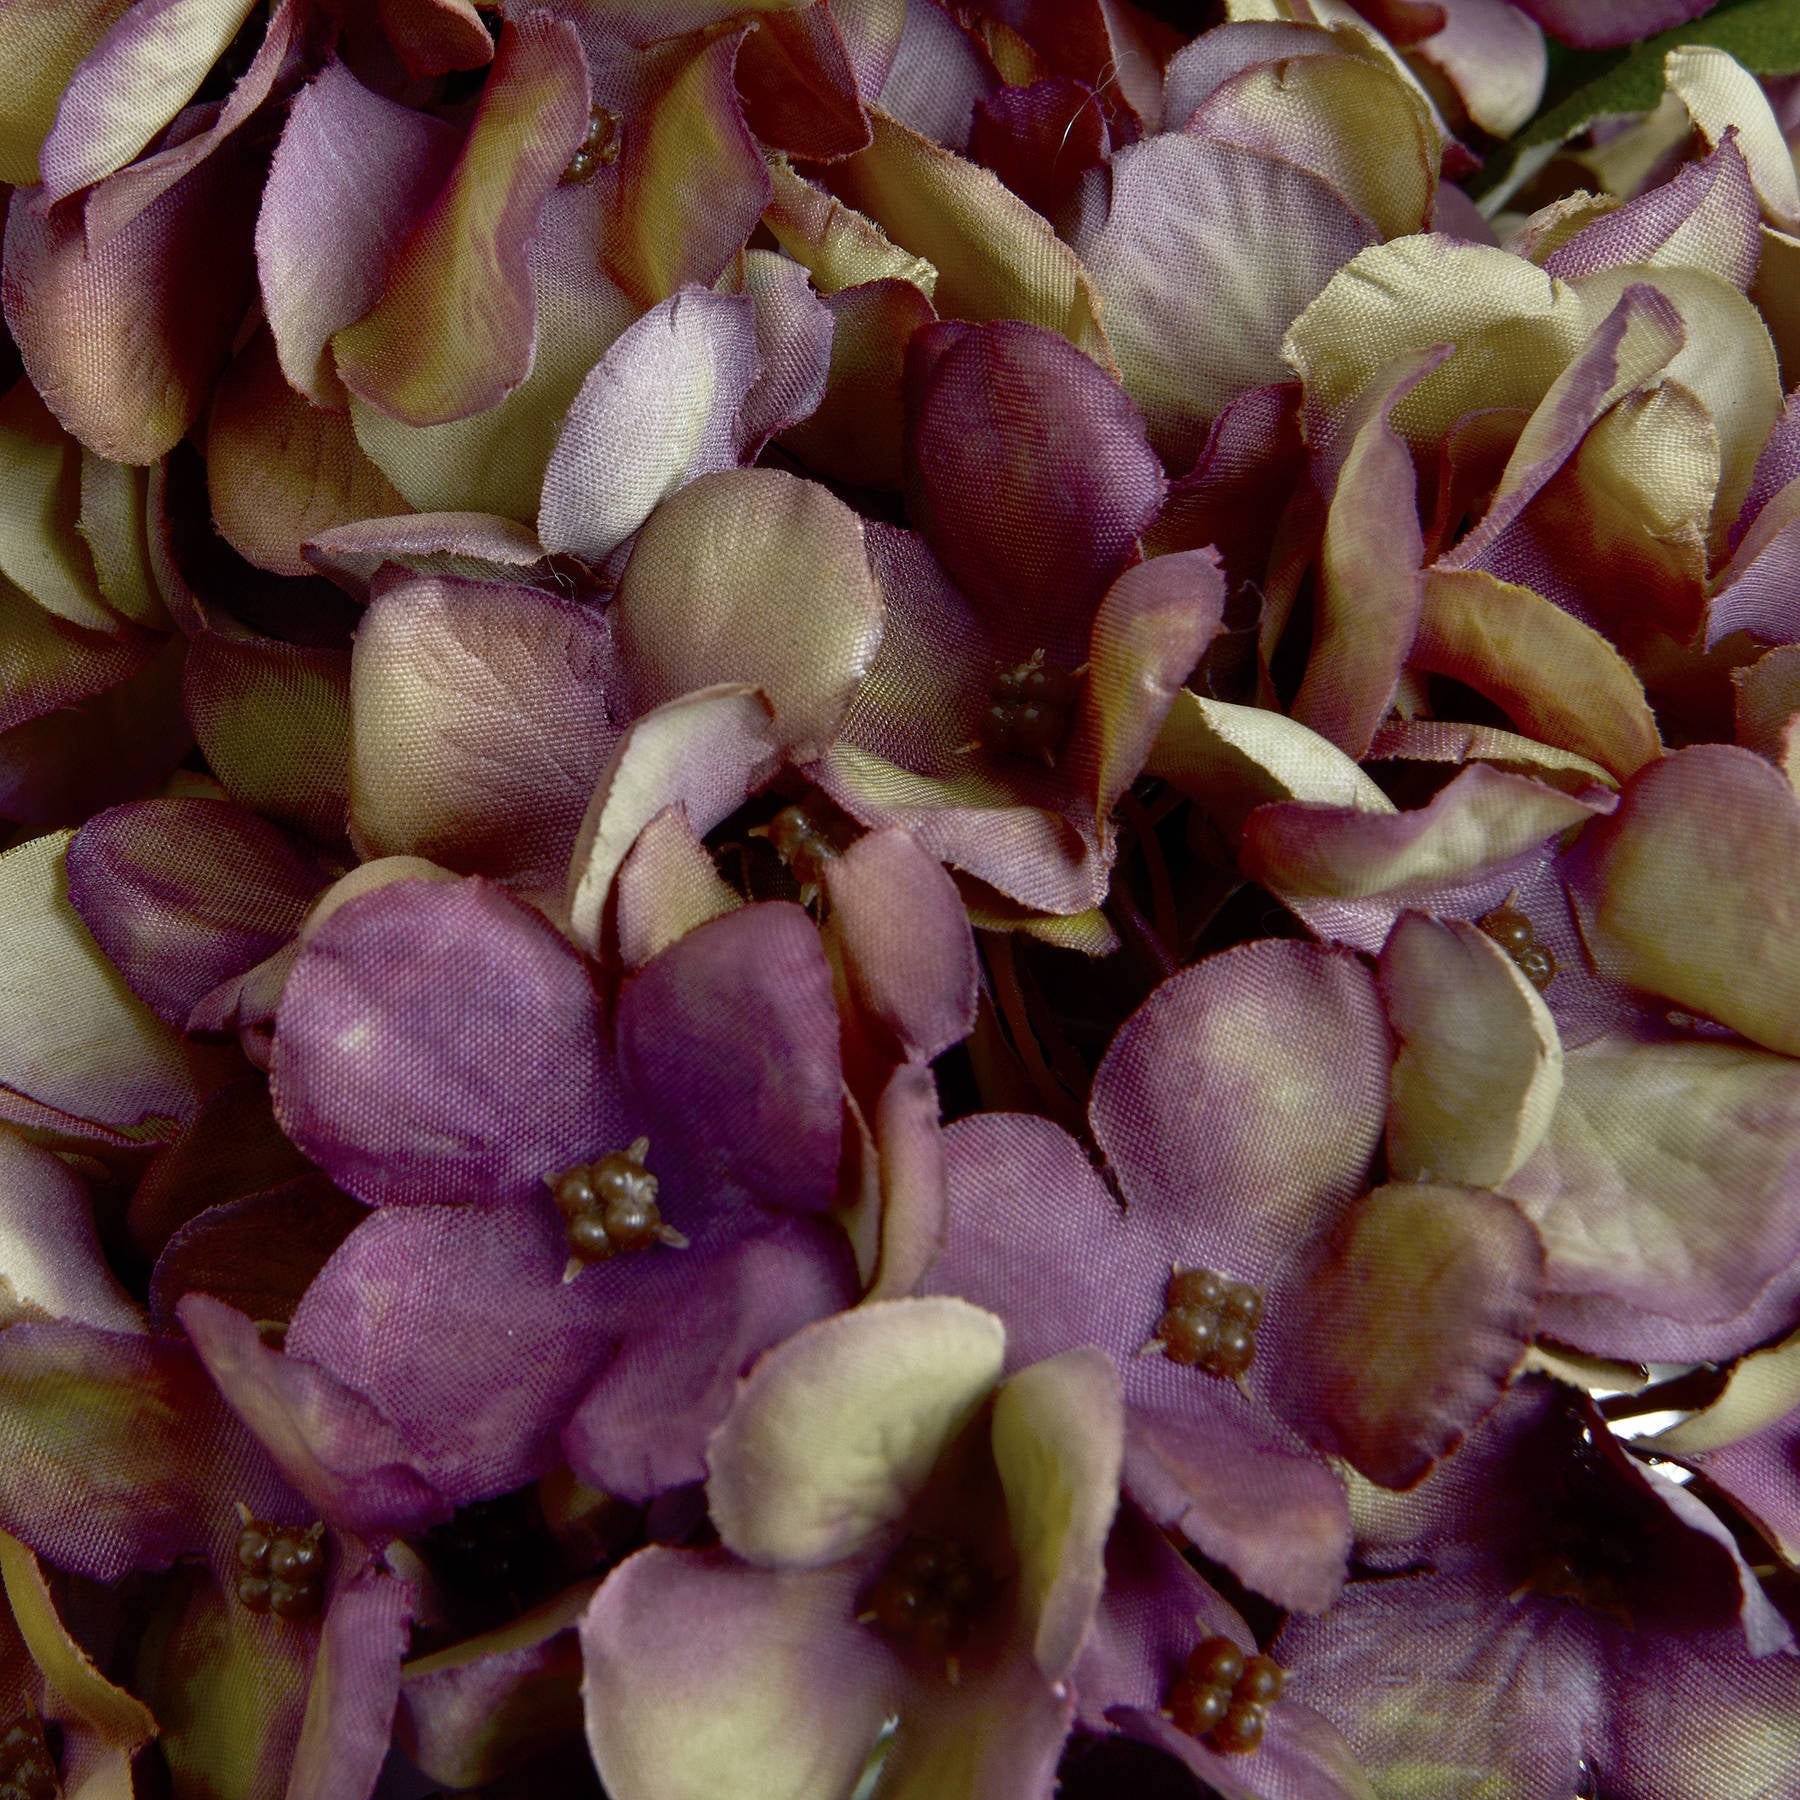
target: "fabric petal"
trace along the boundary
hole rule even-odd
[[[113,1275],[103,1258],[87,1187],[67,1163],[9,1130],[0,1129],[0,1298],[10,1319],[42,1317],[75,1321],[118,1333],[142,1330],[142,1317]]]
[[[465,1203],[511,1206],[542,1194],[545,1178],[626,1142],[610,1066],[602,1051],[597,998],[577,954],[541,918],[484,883],[399,880],[348,902],[312,934],[287,981],[276,1025],[271,1089],[282,1127],[341,1187],[372,1204]]]
[[[776,1570],[819,1569],[868,1547],[899,1519],[945,1449],[995,1390],[1004,1358],[1005,1333],[999,1319],[957,1299],[934,1298],[882,1301],[811,1325],[768,1353],[743,1382],[735,1406],[708,1443],[708,1505],[724,1545],[750,1561]]]

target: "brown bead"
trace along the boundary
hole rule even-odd
[[[1262,1296],[1254,1287],[1242,1282],[1228,1285],[1218,1303],[1218,1312],[1222,1319],[1252,1330],[1260,1320],[1263,1308]]]
[[[1228,1378],[1234,1378],[1246,1372],[1254,1361],[1255,1348],[1252,1334],[1243,1324],[1228,1320],[1219,1326],[1207,1363],[1209,1371]]]
[[[1218,1328],[1210,1314],[1178,1308],[1164,1314],[1157,1327],[1157,1334],[1164,1346],[1164,1353],[1169,1360],[1188,1366],[1201,1365],[1212,1355]]]
[[[1172,1309],[1191,1309],[1210,1310],[1218,1306],[1228,1287],[1224,1278],[1210,1269],[1195,1268],[1175,1271],[1171,1276],[1166,1290],[1165,1304]]]
[[[1019,685],[1022,698],[1064,711],[1072,707],[1079,695],[1080,678],[1071,671],[1040,663],[1027,667]]]
[[[269,1585],[269,1610],[283,1620],[296,1621],[312,1617],[320,1610],[322,1596],[319,1586],[314,1582],[292,1583],[273,1579]]]
[[[1539,942],[1512,953],[1515,964],[1537,990],[1546,990],[1555,977],[1558,965],[1551,949]]]
[[[1177,1729],[1190,1736],[1203,1737],[1224,1718],[1230,1703],[1229,1692],[1190,1677],[1184,1677],[1171,1689],[1164,1709]]]
[[[1478,928],[1510,953],[1527,948],[1536,941],[1535,929],[1529,917],[1509,905],[1503,905],[1482,916],[1477,922]]]
[[[1221,1635],[1205,1638],[1190,1652],[1186,1660],[1185,1669],[1189,1677],[1221,1689],[1228,1697],[1247,1665],[1244,1653],[1230,1638]]]
[[[283,1535],[273,1541],[268,1560],[268,1571],[271,1577],[292,1582],[305,1577],[318,1569],[322,1561],[322,1544],[307,1538],[295,1538]]]
[[[265,1612],[269,1610],[270,1596],[270,1582],[265,1576],[246,1574],[239,1577],[236,1584],[236,1596],[240,1604],[252,1612]]]
[[[603,1219],[596,1210],[573,1219],[568,1224],[567,1235],[571,1252],[584,1261],[602,1261],[613,1254],[614,1247]]]
[[[660,1218],[655,1202],[635,1193],[607,1203],[602,1216],[606,1236],[618,1250],[628,1251],[646,1248],[657,1241]]]
[[[244,1525],[236,1540],[236,1560],[241,1568],[252,1573],[266,1573],[271,1549],[271,1540],[267,1531],[257,1523]]]
[[[862,1617],[934,1658],[954,1652],[967,1640],[977,1616],[993,1592],[994,1582],[963,1545],[913,1533],[894,1551],[863,1598]]]
[[[1271,1658],[1261,1654],[1247,1659],[1233,1689],[1233,1698],[1242,1702],[1267,1705],[1280,1698],[1285,1680],[1285,1670]]]
[[[1266,1716],[1265,1708],[1261,1704],[1243,1702],[1233,1699],[1222,1720],[1212,1728],[1211,1740],[1215,1748],[1226,1753],[1247,1753],[1255,1750],[1263,1740]]]

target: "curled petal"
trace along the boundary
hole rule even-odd
[[[742,1385],[736,1405],[708,1443],[708,1503],[724,1544],[746,1560],[775,1569],[817,1569],[854,1554],[880,1538],[926,1481],[940,1453],[971,1420],[996,1387],[1004,1357],[1005,1332],[998,1318],[956,1299],[931,1298],[878,1302],[810,1326],[765,1356]]]
[[[141,1316],[114,1278],[102,1255],[87,1187],[63,1160],[8,1130],[0,1130],[0,1298],[11,1317],[46,1317],[77,1321],[118,1333],[141,1330]]]
[[[742,296],[686,288],[651,309],[622,333],[581,385],[547,466],[537,528],[546,550],[573,552],[596,566],[637,530],[667,496],[696,477],[737,466],[739,412],[760,372],[753,305]]]
[[[585,59],[571,24],[533,11],[508,24],[458,162],[395,260],[386,288],[374,309],[332,339],[341,378],[362,399],[408,424],[431,426],[492,406],[525,380],[533,362],[535,311],[526,247],[541,208],[588,128],[588,80]]]
[[[813,290],[807,271],[793,259],[761,248],[744,252],[744,290],[754,304],[757,348],[762,367],[738,416],[739,458],[748,461],[758,455],[770,437],[806,420],[823,398],[831,360],[836,317]]]
[[[628,971],[644,965],[695,928],[743,904],[743,897],[720,875],[711,853],[689,823],[684,806],[678,801],[655,815],[640,833],[617,873],[617,925],[620,961]]]
[[[408,513],[342,525],[322,531],[302,548],[307,564],[366,604],[377,576],[390,564],[422,576],[439,576],[549,588],[558,585],[558,572],[551,567],[536,532],[515,520],[482,512]]]

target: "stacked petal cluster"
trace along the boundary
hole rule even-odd
[[[625,1800],[1793,1800],[1800,1760],[1800,40],[1785,0],[0,0],[0,1800],[390,1800],[553,1793]]]

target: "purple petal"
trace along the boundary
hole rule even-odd
[[[401,1665],[418,1596],[410,1584],[371,1564],[332,1596],[325,1620],[284,1800],[369,1800],[387,1757],[401,1681]]]
[[[1263,63],[1286,62],[1300,57],[1341,53],[1340,47],[1327,30],[1305,23],[1271,19],[1233,22],[1204,33],[1188,43],[1171,58],[1164,73],[1164,112],[1168,130],[1181,131],[1208,96],[1236,75]]]
[[[443,184],[457,152],[457,133],[434,116],[371,92],[335,59],[294,99],[270,170],[255,233],[260,286],[284,371],[292,385],[319,405],[342,404],[343,390],[327,349],[334,333],[370,312],[385,287],[392,264],[411,226]]]
[[[291,939],[326,882],[323,871],[276,828],[250,811],[219,801],[178,799],[136,802],[98,815],[75,836],[67,856],[70,902],[133,990],[166,1022],[181,1028],[199,1000],[221,982],[250,969]]]
[[[345,904],[312,934],[288,979],[277,1020],[272,1075],[275,1108],[285,1130],[342,1188],[375,1205],[443,1203],[513,1204],[542,1194],[544,1179],[626,1141],[610,1064],[603,1051],[597,999],[578,955],[538,916],[478,879],[458,883],[397,881]]]
[[[770,438],[803,422],[816,410],[824,396],[832,358],[836,314],[814,291],[806,268],[789,257],[758,249],[745,252],[744,291],[755,305],[756,342],[762,368],[743,405],[738,418],[739,456],[746,462],[756,457]],[[769,15],[781,19],[806,19],[811,13]]]
[[[377,1543],[448,1519],[453,1508],[420,1472],[394,1428],[368,1401],[305,1359],[266,1348],[252,1321],[206,1294],[187,1295],[177,1307],[180,1323],[226,1403],[263,1445],[290,1484],[324,1517],[340,1528]]]
[[[308,562],[358,600],[366,603],[381,572],[391,564],[421,576],[448,576],[477,581],[547,588],[558,586],[562,571],[551,566],[535,532],[511,518],[476,512],[416,512],[340,525],[323,532],[303,547]]]
[[[619,1067],[639,1105],[654,1156],[679,1167],[691,1216],[746,1203],[799,1213],[827,1207],[835,1192],[841,1133],[839,1029],[828,964],[809,916],[794,904],[775,902],[742,907],[692,931],[630,978],[620,997],[617,1021]]]
[[[1008,86],[976,103],[970,128],[970,157],[990,168],[1033,209],[1054,220],[1076,191],[1085,173],[1104,166],[1111,148],[1104,110],[1087,84],[1064,77],[1052,76],[1025,86]]]
[[[1512,0],[1516,5],[1560,41],[1581,48],[1606,48],[1629,44],[1690,21],[1709,11],[1717,0]]]
[[[1064,667],[1081,661],[1094,604],[1132,554],[1134,541],[1163,502],[1164,478],[1136,410],[1116,383],[1059,334],[1015,322],[977,326],[943,322],[914,336],[908,351],[909,510],[944,565],[977,605],[1002,661],[1021,660],[1039,648]]]
[[[674,1488],[705,1480],[705,1443],[731,1406],[739,1382],[759,1356],[807,1324],[849,1307],[858,1298],[854,1270],[841,1232],[803,1220],[779,1220],[710,1254],[702,1245],[643,1274],[667,1295],[661,1309],[645,1308],[646,1324],[627,1340],[584,1397],[562,1433],[561,1444],[576,1475],[599,1490],[640,1505]]]
[[[1155,1745],[1182,1762],[1223,1800],[1376,1800],[1376,1793],[1344,1738],[1328,1720],[1307,1706],[1284,1701],[1271,1709],[1263,1745],[1250,1756],[1217,1753],[1202,1740],[1187,1737],[1157,1713],[1131,1708],[1115,1709],[1108,1717],[1132,1736]]]
[[[597,566],[640,527],[662,500],[692,479],[738,465],[739,416],[761,368],[754,306],[743,296],[685,287],[629,325],[581,384],[546,468],[538,529],[547,550],[570,552]]]
[[[843,965],[852,995],[864,1014],[892,1034],[907,1057],[929,1062],[969,1034],[975,1023],[977,972],[974,940],[960,896],[941,866],[903,832],[890,830],[865,835],[825,869],[824,885],[830,904],[826,930]]]
[[[721,875],[711,853],[689,823],[684,806],[679,801],[657,813],[643,829],[618,871],[615,918],[620,962],[628,972],[642,966],[691,930],[745,903],[743,897]]]
[[[297,1308],[286,1339],[286,1354],[316,1366],[362,1397],[393,1426],[422,1474],[454,1505],[506,1492],[544,1473],[559,1461],[558,1434],[635,1318],[631,1257],[592,1267],[565,1284],[568,1243],[547,1200],[539,1206],[401,1208],[376,1212],[344,1242]],[[677,1258],[682,1252],[654,1250],[650,1258]]]
[[[1096,1074],[1090,1107],[1093,1129],[1135,1216],[1154,1222],[1174,1253],[1263,1287],[1359,1190],[1385,1125],[1393,1047],[1372,978],[1359,960],[1344,953],[1291,942],[1266,941],[1217,955],[1163,984],[1121,1028]]]
[[[595,782],[618,738],[607,691],[617,686],[610,633],[602,612],[531,589],[438,579],[405,582],[386,589],[371,605],[358,632],[352,665],[351,825],[354,840],[367,857],[410,854],[528,888],[559,885]]]
[[[109,1269],[102,1254],[87,1187],[67,1162],[8,1131],[0,1131],[0,1267],[4,1267],[8,1324],[19,1318],[46,1317],[81,1323],[116,1333],[142,1330],[142,1317]]]
[[[1727,548],[1735,555],[1745,535],[1755,523],[1770,500],[1800,478],[1800,395],[1790,395],[1779,418],[1766,439],[1755,466],[1749,490],[1730,531]]]

